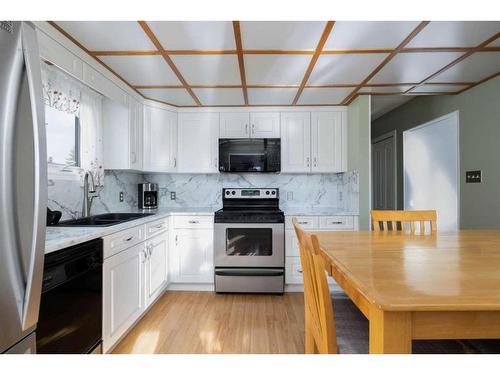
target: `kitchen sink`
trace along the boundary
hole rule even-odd
[[[76,219],[62,221],[56,226],[109,226],[114,225],[133,220],[153,215],[153,213],[108,213],[102,214],[89,216]]]

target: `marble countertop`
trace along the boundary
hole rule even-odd
[[[46,254],[68,247],[99,238],[124,230],[169,216],[194,215],[212,215],[221,207],[203,207],[175,208],[171,207],[154,210],[134,210],[126,212],[138,212],[153,213],[153,215],[115,225],[104,227],[47,227],[46,232],[45,252]],[[358,213],[346,212],[334,207],[294,207],[282,209],[286,215],[358,215]]]
[[[106,227],[47,227],[46,231],[45,254],[88,241],[106,236],[130,228],[169,216],[176,215],[180,216],[183,215],[212,215],[221,207],[192,207],[188,208],[164,208],[156,210],[144,210],[126,211],[129,212],[137,212],[154,213],[154,215],[148,216],[138,219],[129,221],[119,224]]]
[[[289,216],[294,215],[298,216],[319,215],[324,215],[357,216],[360,214],[356,212],[350,212],[340,209],[336,207],[288,207],[283,209],[285,215]]]

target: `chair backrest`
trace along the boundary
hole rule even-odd
[[[381,231],[389,230],[389,223],[391,223],[391,230],[405,230],[406,223],[410,223],[410,232],[415,234],[416,227],[415,223],[419,222],[419,232],[424,235],[425,231],[425,223],[429,222],[430,231],[433,232],[437,230],[437,214],[435,210],[417,210],[413,211],[397,210],[372,210],[371,213],[372,222],[374,231]]]
[[[306,353],[334,354],[338,352],[337,347],[332,301],[325,272],[325,265],[321,254],[318,240],[316,236],[306,233],[298,224],[296,218],[292,219],[299,244],[304,285],[305,318],[306,340]]]

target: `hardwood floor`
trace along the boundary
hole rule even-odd
[[[112,353],[139,353],[143,354],[156,353],[236,353],[240,354],[261,353],[267,354],[278,353],[304,353],[304,305],[302,293],[287,293],[282,296],[272,295],[216,294],[212,292],[189,292],[167,291],[141,320],[117,346]]]

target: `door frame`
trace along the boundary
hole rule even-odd
[[[372,139],[371,144],[371,164],[373,161],[373,145],[377,143],[385,140],[392,137],[394,150],[393,156],[394,160],[394,206],[396,210],[398,206],[398,193],[397,189],[398,185],[398,178],[397,174],[398,170],[397,145],[397,130],[395,129],[391,131],[383,134],[377,137]],[[374,199],[375,200],[373,196],[374,192],[373,183],[373,173],[372,176],[371,182],[372,188],[372,194],[371,192],[372,197],[371,206],[373,210]],[[373,166],[370,167],[373,169]]]
[[[405,163],[405,152],[404,143],[405,133],[425,127],[429,126],[447,119],[454,119],[457,132],[457,142],[456,146],[457,156],[457,179],[456,183],[457,189],[457,229],[461,229],[461,204],[460,206],[461,194],[460,181],[461,181],[460,158],[460,132],[459,109],[449,113],[431,120],[419,125],[403,131],[402,137],[403,141],[403,145],[402,149],[403,153],[403,173],[404,175]],[[404,198],[405,188],[405,180],[403,177],[403,189],[402,193]],[[403,209],[406,209],[405,201],[403,198]]]

